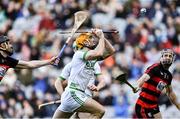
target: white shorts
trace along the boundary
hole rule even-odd
[[[93,94],[93,93],[90,89],[86,89],[85,92],[85,93],[87,96],[92,98]]]
[[[58,106],[58,110],[65,112],[70,112],[70,113],[74,111],[84,104],[85,102],[89,97],[83,92],[75,90],[71,89],[73,90],[65,90],[62,95],[61,98],[61,103],[59,107]]]

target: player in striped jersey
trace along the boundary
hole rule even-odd
[[[180,110],[180,105],[177,101],[176,95],[175,94],[172,89],[171,84],[172,79],[172,75],[168,70],[175,58],[175,56],[174,52],[170,49],[165,49],[161,52],[162,54],[160,59],[160,63],[156,63],[147,68],[147,69],[143,75],[138,80],[138,85],[141,89],[140,95],[136,103],[135,110],[136,110],[136,114],[138,118],[162,118],[161,114],[159,110],[158,103],[158,99],[162,91],[165,90],[166,93],[169,98],[174,105]]]
[[[45,60],[41,60],[25,61],[16,59],[11,57],[11,56],[13,53],[13,46],[11,42],[11,39],[6,36],[2,35],[0,37],[0,84],[1,82],[1,81],[8,70],[10,68],[27,69],[31,69],[41,67],[47,65],[53,64],[55,62],[56,58],[57,57],[52,57],[51,59]]]
[[[53,116],[53,118],[68,118],[75,112],[86,112],[91,113],[91,117],[88,118],[100,118],[104,115],[105,111],[104,107],[96,101],[89,97],[85,94],[85,91],[90,80],[94,80],[94,66],[97,61],[97,60],[101,60],[106,58],[114,53],[115,51],[111,44],[106,40],[102,31],[102,30],[98,29],[94,29],[93,28],[92,33],[84,33],[80,35],[80,36],[76,38],[76,42],[78,49],[73,56],[71,63],[71,70],[70,75],[68,79],[68,84],[65,90],[62,94],[61,99],[61,104]],[[93,90],[99,90],[96,86]],[[98,40],[97,44],[94,43],[95,40]]]

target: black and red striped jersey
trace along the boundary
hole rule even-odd
[[[154,64],[147,68],[148,69],[144,72],[150,76],[150,78],[147,82],[146,80],[145,82],[142,86],[142,91],[141,89],[140,95],[136,103],[140,105],[145,108],[154,108],[158,106],[158,99],[162,91],[165,87],[165,86],[170,85],[171,85],[172,77],[172,75],[168,70],[164,69],[161,63],[158,63]]]
[[[13,68],[16,67],[17,63],[18,65],[18,60],[14,59],[15,58],[7,57],[5,58],[0,55],[0,82],[9,68]]]

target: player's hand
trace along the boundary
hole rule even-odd
[[[57,63],[58,64],[59,63],[58,56],[56,56],[52,57],[50,60],[49,58],[49,63],[52,64]]]
[[[139,87],[135,87],[133,90],[134,93],[136,93],[141,89]]]
[[[92,91],[99,91],[97,87],[98,86],[96,86],[92,84],[93,85],[89,85],[88,88]]]
[[[100,29],[99,29],[95,28],[97,29],[92,29],[92,33],[96,36],[101,39],[104,38],[104,34],[102,30]]]

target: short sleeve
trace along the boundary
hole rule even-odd
[[[73,57],[75,57],[75,59],[79,59],[84,60],[87,53],[87,50],[86,52],[84,51],[76,51]]]
[[[149,75],[150,77],[154,77],[152,76],[157,73],[157,65],[152,65],[146,69],[145,73]]]
[[[71,63],[68,63],[63,69],[61,73],[59,78],[63,80],[69,79],[68,78],[70,75],[71,67]]]

